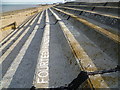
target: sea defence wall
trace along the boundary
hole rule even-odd
[[[1,54],[0,59],[0,64],[2,68],[1,73],[2,80],[1,81],[2,83],[0,88],[29,88],[33,87],[33,89],[44,88],[61,88],[68,87],[69,83],[73,81],[74,85],[72,89],[77,85],[79,89],[84,88],[89,88],[90,90],[105,89],[105,88],[112,89],[120,89],[119,81],[120,77],[118,72],[114,68],[119,65],[120,55],[119,50],[120,52],[120,31],[119,22],[120,18],[118,15],[117,11],[120,11],[118,6],[119,2],[97,3],[76,2],[78,3],[72,2],[68,2],[68,3],[56,5],[41,12],[39,12],[32,16],[27,22],[20,26],[16,29],[1,42],[0,43],[1,46],[0,49]],[[98,71],[98,72],[102,71],[103,72],[95,75],[89,75],[87,80],[79,86],[79,80],[83,80],[85,75],[78,76],[81,71],[89,73]],[[103,73],[109,70],[109,73]],[[79,78],[76,80],[77,75]]]

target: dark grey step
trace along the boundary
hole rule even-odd
[[[15,47],[14,45],[14,48],[11,52],[5,59],[2,63],[2,78],[4,76],[11,64],[14,60],[18,54],[20,50],[28,38],[29,36],[32,32],[37,23],[35,22],[37,22],[39,17],[37,17],[37,18],[33,24],[32,27],[31,25],[29,30],[18,43]],[[11,46],[13,44],[9,45]],[[13,43],[15,43],[14,41]],[[19,38],[19,37],[18,36],[18,38]],[[16,40],[17,40],[17,39],[16,38]],[[8,49],[8,48],[7,47],[7,49]],[[6,51],[7,53],[7,50]],[[4,55],[4,54],[3,53],[3,55]],[[9,47],[9,48],[10,48],[10,47]]]
[[[75,10],[75,8],[71,9],[67,8],[69,9],[62,7],[56,7],[63,10],[64,10],[68,12],[70,12],[74,14],[79,16],[83,16],[94,20],[103,24],[110,26],[112,28],[113,27],[117,29],[119,29],[115,31],[111,31],[114,33],[120,33],[120,31],[118,31],[120,28],[119,23],[120,18],[119,20],[119,18],[109,17],[111,16],[106,16],[103,14],[96,13],[88,12],[80,10],[79,9]],[[107,14],[106,13],[106,15],[107,15]]]
[[[114,6],[112,7],[116,6],[120,6],[120,2],[103,2],[99,3],[101,2],[96,3],[94,2],[95,3],[89,2],[66,2],[65,5],[82,5],[95,6]]]
[[[119,12],[118,12],[120,9],[120,8],[116,7],[118,6],[114,7],[102,6],[86,6],[82,5],[84,6],[76,5],[71,6],[73,5],[64,5],[65,7],[69,7],[74,8],[87,10],[99,12],[103,13],[110,14],[118,16]]]
[[[69,20],[69,22],[70,22],[76,27],[80,29],[81,31],[82,32],[92,41],[104,52],[113,59],[113,60],[118,61],[118,60],[120,57],[120,55],[118,55],[119,50],[118,46],[120,46],[120,43],[118,43],[109,38],[105,35],[94,29],[89,27],[86,25],[82,23],[71,17]],[[59,14],[66,18],[68,18],[68,15],[66,15],[63,13],[59,12]]]

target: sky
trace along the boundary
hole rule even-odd
[[[65,0],[2,0],[2,3],[27,3],[25,2],[32,3],[30,2],[39,3],[50,3],[63,2]]]

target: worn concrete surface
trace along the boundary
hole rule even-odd
[[[0,66],[2,66],[2,76],[1,84],[2,84],[1,88],[5,88],[3,87],[10,88],[30,88],[34,85],[38,88],[42,88],[66,86],[69,83],[75,78],[77,77],[78,73],[82,70],[90,71],[108,69],[113,68],[118,64],[117,51],[115,48],[117,48],[118,43],[113,40],[104,34],[96,30],[85,25],[79,21],[74,18],[68,18],[68,15],[62,13],[52,8],[48,9],[43,12],[38,14],[26,27],[20,31],[14,33],[7,37],[10,37],[4,41],[1,50],[5,50],[3,54],[1,54],[0,61]],[[118,73],[111,73],[109,74],[101,75],[89,76],[89,80],[90,80],[93,87],[110,88],[118,88]],[[81,16],[78,18],[83,18],[90,22],[99,26],[99,27],[113,29],[115,29],[106,25],[103,25],[98,22],[87,17],[88,18]],[[109,29],[110,32],[116,34],[110,30]],[[17,35],[22,34],[19,36]],[[12,37],[14,38],[9,38]]]

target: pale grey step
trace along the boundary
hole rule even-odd
[[[18,37],[18,39],[13,43],[9,49],[7,49],[7,51],[2,55],[0,59],[1,59],[0,64],[2,64],[3,69],[2,70],[2,75],[3,77],[10,66],[13,61],[16,57],[22,47],[27,39],[28,39],[29,36],[33,30],[34,26],[35,27],[38,20],[38,18],[37,18],[33,25],[28,27],[25,31],[26,32],[22,33],[20,37]]]
[[[9,49],[10,46],[19,38],[22,33],[24,33],[25,29],[29,26],[31,26],[28,24],[33,23],[35,22],[32,20],[36,20],[39,15],[38,13],[36,17],[35,15],[35,19],[33,16],[33,19],[32,19],[25,24],[25,27],[22,28],[18,30],[18,29],[12,34],[9,36],[12,38],[8,38],[10,39],[6,41],[0,48],[0,52],[2,52],[2,55],[5,53],[7,49]]]
[[[38,45],[39,46],[41,42],[42,34],[43,30],[40,29],[39,25],[35,25],[35,26],[32,32],[28,38],[23,45],[18,54],[9,68],[4,76],[2,80],[2,87],[17,88],[30,88],[32,86],[32,82],[35,70],[35,68],[37,61],[36,63],[37,54],[39,50],[39,49]],[[42,20],[42,15],[41,18]],[[35,22],[37,22],[36,20]]]

